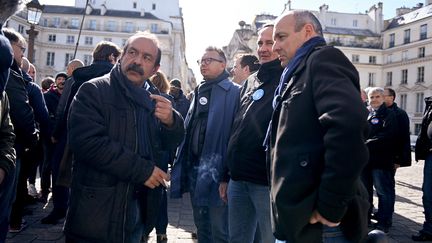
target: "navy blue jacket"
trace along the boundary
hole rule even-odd
[[[206,133],[198,168],[187,168],[188,161],[186,161],[185,140],[180,146],[177,153],[177,158],[174,163],[171,175],[172,176],[171,197],[180,198],[184,192],[191,192],[193,205],[198,206],[219,206],[224,204],[219,195],[218,188],[223,175],[223,162],[226,158],[227,146],[229,140],[234,117],[238,109],[239,105],[240,86],[232,82],[228,79],[224,79],[213,86],[210,98],[210,105]],[[192,124],[191,119],[193,115],[193,106],[197,103],[193,97],[191,107],[186,117],[185,122],[186,129]]]

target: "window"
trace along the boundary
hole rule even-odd
[[[376,56],[369,56],[369,63],[372,64],[376,64]]]
[[[116,25],[117,25],[115,21],[108,21],[107,24],[107,31],[116,31]]]
[[[75,40],[75,36],[71,35],[68,35],[66,41],[67,44],[74,44]]]
[[[410,29],[406,29],[405,31],[404,29],[404,44],[406,44],[410,42]]]
[[[427,38],[427,24],[424,24],[420,26],[420,40],[423,40]]]
[[[387,63],[392,63],[392,54],[389,54],[387,57]]]
[[[136,9],[137,7],[137,2],[133,2],[133,8]]]
[[[389,37],[389,48],[391,48],[395,46],[395,34],[393,33],[394,34],[390,34]]]
[[[20,34],[24,34],[24,26],[20,24],[18,26],[18,31]]]
[[[48,37],[48,42],[56,42],[56,35],[54,34],[49,34]]]
[[[60,18],[58,17],[54,17],[52,23],[52,27],[59,27],[60,25]]]
[[[73,54],[71,53],[66,53],[65,56],[65,61],[64,66],[67,67],[67,66],[72,59],[73,61]]]
[[[359,55],[355,54],[353,54],[352,57],[352,63],[359,63]]]
[[[47,27],[48,25],[48,20],[49,19],[45,18],[43,20],[43,26]]]
[[[107,41],[112,42],[112,38],[108,37],[106,37],[105,36],[104,41]]]
[[[408,51],[406,50],[402,52],[402,61],[404,61],[408,60]]]
[[[399,101],[400,107],[401,109],[406,110],[407,104],[407,94],[401,94],[399,95],[400,99],[400,103]]]
[[[46,65],[47,66],[54,66],[55,58],[55,53],[53,52],[47,52]]]
[[[421,58],[425,57],[425,47],[420,47],[418,50],[418,57]]]
[[[353,27],[357,27],[358,23],[358,21],[357,20],[353,20]]]
[[[423,83],[424,81],[424,71],[425,67],[423,66],[419,67],[417,69],[417,83]]]
[[[88,45],[93,45],[93,37],[86,36],[85,39],[85,44]]]
[[[92,55],[84,55],[84,59],[83,61],[85,66],[87,66],[91,64],[92,60]]]
[[[336,25],[336,18],[332,18],[331,21],[331,25]]]
[[[424,93],[417,93],[416,96],[416,112],[418,113],[422,113],[424,109]]]
[[[408,76],[408,71],[407,69],[403,69],[402,71],[401,69],[401,84],[407,84]]]
[[[133,23],[131,22],[126,22],[125,25],[125,31],[131,33],[129,32],[133,32]]]
[[[369,73],[368,75],[369,77],[368,82],[368,86],[371,87],[375,87],[375,80],[376,74],[374,73]]]
[[[151,24],[151,28],[150,29],[151,33],[157,33],[158,29],[158,25],[156,24]]]
[[[387,72],[386,75],[386,86],[392,86],[392,72]]]
[[[414,135],[419,135],[419,134],[421,130],[421,126],[422,128],[421,123],[417,123],[415,124],[414,125]]]
[[[89,29],[92,30],[96,30],[96,20],[90,20],[89,23]]]
[[[74,29],[78,29],[79,28],[79,24],[80,22],[78,18],[72,18],[71,21],[70,27]]]
[[[156,4],[154,2],[152,5],[152,10],[156,10]]]
[[[122,47],[124,47],[126,45],[127,39],[122,39]]]

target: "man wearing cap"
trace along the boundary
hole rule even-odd
[[[169,93],[174,99],[175,105],[175,109],[180,112],[184,119],[185,118],[189,108],[190,104],[190,102],[186,97],[183,92],[181,88],[181,84],[180,80],[176,79],[172,79],[170,83],[171,84]]]

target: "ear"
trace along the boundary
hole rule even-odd
[[[315,35],[315,31],[313,25],[309,23],[308,23],[306,24],[305,24],[303,28],[305,35],[305,37],[311,37],[311,36]]]

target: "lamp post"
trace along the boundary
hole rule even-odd
[[[44,6],[40,4],[38,0],[33,0],[26,4],[27,10],[27,21],[30,25],[30,29],[25,32],[28,34],[28,55],[27,57],[29,61],[33,63],[34,61],[34,42],[38,33],[37,29],[36,31],[34,26],[38,24],[41,17]]]

